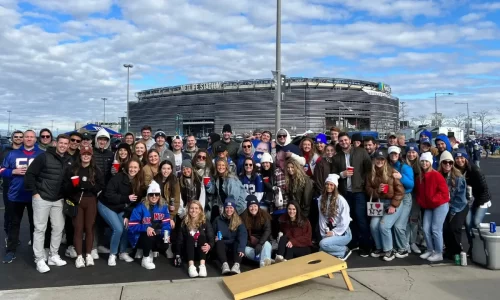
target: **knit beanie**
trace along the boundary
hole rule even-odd
[[[464,157],[467,160],[469,160],[469,158],[468,154],[466,150],[462,148],[459,148],[454,154],[454,158],[460,157]]]
[[[431,163],[432,165],[433,161],[433,157],[431,153],[430,152],[426,152],[422,154],[421,153],[420,160],[421,161],[427,161]]]
[[[254,195],[248,195],[246,198],[247,206],[247,210],[251,205],[256,204],[258,206],[259,206],[259,202],[256,196]]]
[[[181,167],[184,168],[192,168],[192,164],[191,160],[187,159],[186,159],[182,161]]]
[[[325,134],[323,133],[321,133],[316,136],[316,143],[320,143],[327,144],[327,138]]]
[[[271,154],[270,154],[266,152],[262,154],[260,161],[261,164],[265,162],[268,162],[272,164],[273,162],[273,160]]]

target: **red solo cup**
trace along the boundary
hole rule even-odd
[[[383,187],[383,193],[388,193],[389,189],[389,185],[388,184],[384,184]]]
[[[269,177],[264,177],[263,180],[265,183],[269,183]]]
[[[204,185],[207,186],[210,181],[210,177],[204,177],[203,180]]]
[[[354,167],[349,166],[348,168],[347,166],[347,170],[350,171],[354,172]]]
[[[113,163],[113,167],[115,168],[116,172],[119,172],[120,168],[120,163]]]
[[[72,178],[71,176],[72,183],[74,187],[78,186],[80,180],[79,176],[73,176]]]

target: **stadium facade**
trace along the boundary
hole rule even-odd
[[[212,82],[151,89],[136,93],[137,100],[129,102],[130,130],[139,133],[142,126],[148,124],[155,130],[162,129],[169,135],[193,133],[198,136],[221,131],[223,124],[231,123],[234,134],[240,134],[253,131],[255,128],[268,129],[274,132],[276,102],[274,101],[275,81],[271,79]],[[394,131],[398,126],[399,99],[391,95],[391,88],[387,84],[357,80],[333,78],[285,78],[282,82],[282,126],[294,134],[311,130],[316,132],[323,131],[334,125],[344,128],[363,130],[372,130],[383,132]]]

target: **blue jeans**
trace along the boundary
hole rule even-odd
[[[466,229],[466,234],[469,244],[472,245],[472,228],[478,228],[480,224],[483,220],[487,212],[487,208],[473,207],[471,207],[466,217],[465,225]]]
[[[437,253],[443,253],[443,225],[449,210],[449,205],[450,204],[446,203],[434,209],[424,209],[423,226],[423,230],[426,243],[427,247],[427,251],[433,251]]]
[[[348,203],[350,208],[350,215],[353,221],[350,224],[350,228],[352,232],[352,243],[354,247],[359,245],[360,248],[368,250],[371,248],[370,235],[370,228],[366,209],[367,205],[367,200],[365,194],[362,192],[353,193],[351,192],[346,192],[344,196]]]
[[[258,259],[255,258],[255,252],[254,248],[247,246],[245,248],[245,255],[248,259],[256,261],[258,261],[262,263],[267,259],[271,259],[272,246],[269,242],[265,242],[263,245],[260,255],[260,258]]]
[[[370,227],[371,233],[375,243],[376,249],[381,250],[385,252],[393,250],[393,243],[392,228],[395,224],[401,214],[402,210],[398,207],[394,214],[388,214],[385,212],[384,216],[380,217],[371,217]],[[391,200],[381,199],[380,202],[383,203],[384,211],[390,206]]]
[[[415,194],[412,193],[412,206],[406,231],[406,233],[409,244],[412,244],[417,243],[417,239],[418,235],[422,233],[422,226],[421,209],[418,203],[417,202]]]
[[[347,229],[343,236],[336,236],[326,237],[321,240],[319,244],[320,248],[320,251],[323,251],[329,254],[338,258],[343,258],[347,250],[347,244],[352,240],[352,235],[350,229]]]
[[[411,193],[404,194],[404,196],[399,207],[396,209],[400,211],[400,215],[395,224],[394,225],[394,234],[396,246],[396,250],[405,250],[409,248],[409,241],[407,233],[406,235],[407,226],[409,222],[409,217],[412,207],[412,197]]]
[[[105,221],[111,228],[113,232],[112,233],[110,245],[110,253],[115,255],[119,253],[125,252],[128,245],[128,238],[127,234],[128,230],[124,228],[124,223],[123,212],[117,213],[110,209],[104,205],[99,201],[98,204],[98,211]]]

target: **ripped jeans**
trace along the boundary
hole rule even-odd
[[[371,217],[370,227],[371,233],[377,250],[382,250],[385,252],[393,250],[393,238],[392,229],[394,225],[401,215],[402,209],[396,207],[396,212],[392,214],[387,214],[385,210],[390,206],[391,200],[380,199],[380,202],[383,203],[384,209],[384,216],[380,217]]]

